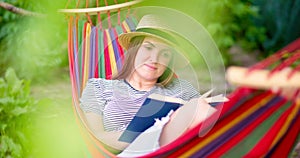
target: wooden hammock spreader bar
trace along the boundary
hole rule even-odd
[[[249,87],[253,88],[264,89],[268,89],[274,87],[282,88],[285,87],[291,87],[300,88],[300,72],[296,72],[290,77],[288,77],[288,76],[290,72],[284,71],[279,71],[271,75],[269,75],[271,71],[269,70],[263,70],[265,69],[251,71],[249,74],[249,68],[245,68],[236,66],[232,66],[227,69],[226,74],[227,81],[232,85]]]
[[[115,12],[119,10],[120,9],[129,7],[139,3],[143,1],[141,0],[133,0],[135,1],[126,2],[118,4],[106,6],[100,7],[91,8],[87,8],[69,9],[62,9],[58,10],[59,12],[69,14],[84,14],[88,13],[90,15],[95,15],[99,12]]]

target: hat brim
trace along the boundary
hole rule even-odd
[[[164,42],[169,45],[176,50],[176,52],[174,56],[174,61],[175,69],[180,68],[182,68],[188,65],[189,63],[189,62],[186,57],[182,54],[182,51],[178,49],[178,46],[174,43],[169,41],[164,38],[160,37],[160,36],[145,32],[130,32],[128,33],[122,33],[118,38],[119,44],[126,50],[130,49],[129,48],[129,45],[131,41],[131,39],[135,37],[142,36],[153,38],[155,38]]]
[[[128,50],[131,39],[138,36],[142,36],[155,38],[160,40],[172,46],[176,45],[175,44],[161,37],[160,36],[145,32],[130,32],[128,33],[122,33],[118,38],[119,44],[126,50]]]

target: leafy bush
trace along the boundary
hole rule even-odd
[[[57,10],[53,8],[53,4],[60,6],[59,3],[55,3],[51,1],[52,3],[44,1],[24,0],[6,0],[5,2],[9,3],[17,7],[46,15],[44,17],[24,16],[10,12],[0,8],[0,50],[1,54],[0,63],[0,75],[3,75],[8,67],[13,67],[20,77],[32,80],[33,82],[37,81],[41,81],[46,79],[55,72],[58,68],[67,66],[67,22],[62,14],[58,15]],[[60,18],[56,17],[60,15]]]
[[[300,37],[300,22],[299,18],[300,14],[300,0],[252,0],[254,5],[260,8],[259,13],[261,15],[259,18],[255,18],[254,20],[257,26],[262,26],[266,28],[266,39],[261,45],[266,52],[265,56],[269,55],[269,54],[282,48],[294,40]]]
[[[0,157],[23,157],[28,151],[28,141],[26,137],[26,132],[30,127],[31,119],[30,115],[34,112],[36,108],[36,104],[34,100],[30,96],[30,85],[29,81],[21,80],[17,77],[13,69],[9,68],[6,72],[4,78],[0,78]]]
[[[10,60],[13,56],[12,53],[8,53],[5,51],[8,47],[13,45],[13,43],[11,40],[7,40],[13,35],[17,34],[18,29],[17,28],[17,22],[20,21],[21,21],[22,17],[12,13],[3,9],[0,9],[0,50],[1,54],[0,63],[0,75],[2,76],[5,72],[8,67]],[[17,3],[15,2],[16,3],[11,3],[14,5]]]
[[[245,1],[237,0],[231,0],[229,1],[225,0],[220,1],[213,1],[208,4],[210,10],[209,14],[210,20],[207,21],[205,25],[208,30],[212,35],[215,39],[218,46],[222,49],[227,48],[231,46],[236,43],[240,43],[243,48],[250,50],[258,48],[259,43],[263,42],[265,38],[265,31],[264,27],[257,27],[254,22],[252,18],[259,17],[258,13],[259,9],[258,7],[251,4],[249,0],[243,0]]]

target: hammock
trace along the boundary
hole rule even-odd
[[[241,87],[239,87],[227,97],[231,100],[220,106],[215,106],[221,113],[213,115],[206,120],[187,132],[171,143],[143,157],[233,157],[270,157],[279,155],[282,157],[288,157],[299,135],[300,129],[300,103],[295,100],[287,100],[267,90],[263,90],[247,87],[240,83]],[[92,8],[82,9],[65,9],[60,11],[67,13],[73,13],[76,15],[69,15],[68,33],[68,48],[70,77],[72,85],[73,104],[75,114],[83,137],[86,142],[88,149],[87,157],[116,157],[116,155],[108,151],[105,147],[92,133],[86,125],[84,117],[79,105],[79,99],[86,82],[89,78],[98,77],[110,79],[112,75],[118,72],[122,66],[124,51],[119,45],[117,38],[120,33],[125,32],[134,31],[138,18],[127,14],[122,22],[119,14],[121,9],[127,8],[137,2],[132,1],[121,4],[109,5],[105,2],[106,7],[99,7],[98,2],[96,8]],[[273,68],[272,74],[276,75],[277,72],[285,67],[292,65],[293,71],[288,75],[291,79],[300,69],[299,58],[300,38],[298,40],[279,51],[270,57],[254,65],[248,72],[250,74],[265,68]],[[110,20],[110,15],[113,11],[117,11],[118,17],[118,23],[113,26],[109,21],[106,29],[102,24],[100,13]],[[216,123],[206,135],[199,136],[198,130],[205,128],[210,129],[210,122],[214,122],[216,115],[221,116]],[[93,25],[93,21],[90,15],[97,15],[98,26]],[[83,20],[78,14],[86,14]],[[284,61],[277,65],[278,61]]]

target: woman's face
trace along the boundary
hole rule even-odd
[[[157,81],[158,78],[163,74],[172,58],[172,50],[169,45],[157,39],[146,37],[138,50],[135,60],[134,66],[135,68],[134,74],[144,80],[149,81]]]

